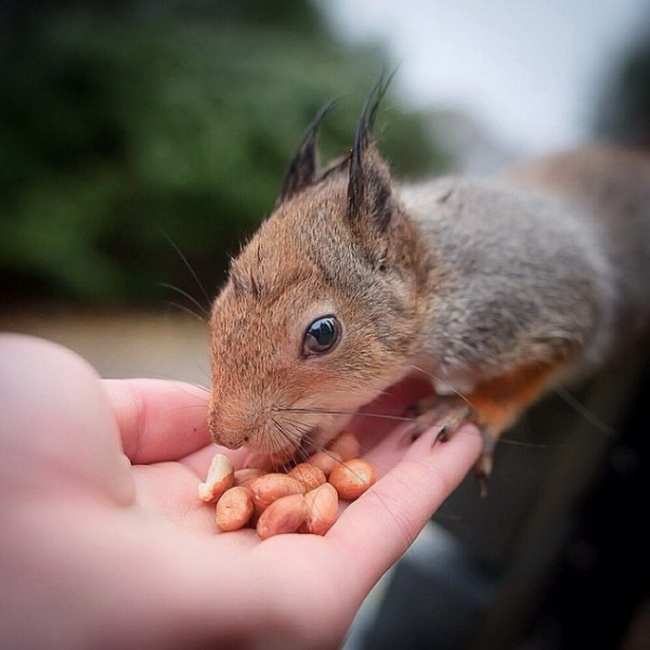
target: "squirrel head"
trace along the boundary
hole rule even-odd
[[[418,239],[394,192],[389,170],[369,134],[378,104],[386,88],[381,82],[367,101],[357,127],[352,150],[346,157],[319,173],[315,143],[318,124],[331,106],[320,110],[291,163],[274,210],[231,265],[229,279],[213,305],[210,323],[213,385],[209,411],[209,428],[215,441],[232,449],[245,445],[265,454],[320,448],[338,432],[351,413],[405,375],[417,327]]]

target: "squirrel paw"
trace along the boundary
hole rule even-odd
[[[489,431],[481,430],[481,434],[483,438],[483,449],[482,453],[474,467],[474,473],[479,483],[481,498],[487,497],[488,491],[488,480],[492,472],[493,466],[493,457],[497,438]]]
[[[425,397],[408,408],[407,412],[415,421],[407,433],[411,441],[418,439],[423,432],[435,425],[442,427],[432,443],[448,440],[465,422],[472,419],[472,411],[466,402],[457,397],[441,397],[433,395]],[[494,451],[497,441],[497,437],[483,427],[479,427],[483,440],[483,450],[474,468],[474,473],[479,483],[481,497],[486,497],[488,492],[488,480],[492,472]]]
[[[435,425],[439,425],[442,429],[433,442],[446,440],[470,417],[470,409],[466,403],[459,398],[441,398],[437,396],[428,396],[410,407],[408,412],[416,419],[408,432],[412,441],[416,440],[424,431]]]
[[[430,394],[409,405],[405,411],[405,416],[410,417],[414,419],[423,414],[436,408],[444,399],[434,394]]]

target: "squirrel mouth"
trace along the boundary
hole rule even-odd
[[[316,437],[319,431],[319,426],[314,426],[302,435],[299,446],[297,447],[295,456],[299,459],[298,462],[302,462],[302,460],[306,459],[316,451],[317,444],[315,443]]]

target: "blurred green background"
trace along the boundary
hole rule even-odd
[[[113,305],[161,306],[173,295],[159,283],[172,283],[197,294],[196,287],[168,238],[184,253],[211,294],[221,283],[228,258],[271,208],[286,165],[314,112],[329,98],[340,97],[337,109],[324,124],[322,142],[325,155],[340,155],[350,144],[355,121],[365,94],[383,68],[392,66],[380,45],[346,46],[331,34],[318,10],[310,2],[249,0],[235,3],[211,1],[90,0],[74,2],[17,2],[5,4],[0,45],[4,98],[0,105],[0,184],[4,213],[0,221],[0,271],[8,302],[66,302],[92,306]],[[404,109],[394,97],[388,97],[379,120],[382,148],[398,173],[412,176],[445,168],[448,159],[424,116]]]

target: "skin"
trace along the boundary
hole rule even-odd
[[[0,336],[0,409],[0,482],[0,579],[4,588],[0,622],[2,647],[123,648],[231,647],[335,648],[341,641],[366,593],[401,555],[439,505],[460,482],[481,451],[481,437],[471,425],[460,430],[450,442],[432,445],[437,430],[430,430],[410,446],[399,429],[389,433],[381,421],[364,422],[363,454],[377,466],[381,478],[370,491],[348,507],[325,537],[286,534],[260,543],[252,530],[216,534],[213,508],[199,503],[195,490],[215,451],[206,428],[207,394],[187,384],[154,380],[103,381],[79,356],[50,342],[18,336]],[[402,385],[383,407],[397,407],[421,388]],[[228,452],[236,465],[243,452]]]

